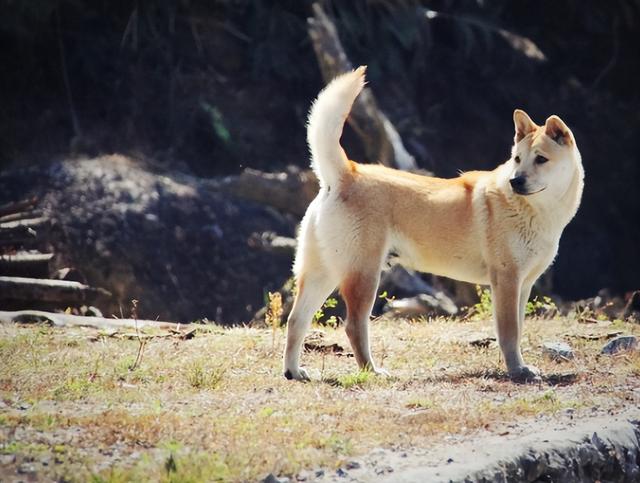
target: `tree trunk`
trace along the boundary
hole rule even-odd
[[[385,165],[405,170],[416,170],[417,166],[412,155],[407,152],[398,133],[393,125],[382,111],[378,107],[371,89],[365,88],[356,100],[348,120],[362,141],[369,162],[379,162]],[[335,25],[324,11],[319,3],[314,3],[312,7],[314,16],[309,20],[308,30],[319,65],[324,78],[327,83],[338,75],[353,69],[353,65],[349,60],[340,41]]]

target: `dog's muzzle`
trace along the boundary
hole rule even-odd
[[[526,182],[526,177],[522,176],[517,176],[510,179],[509,181],[514,192],[518,194],[524,195],[529,194],[525,188]]]

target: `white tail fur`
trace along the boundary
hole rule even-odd
[[[311,154],[311,166],[319,179],[321,187],[332,187],[338,184],[343,174],[348,168],[348,159],[340,144],[340,139],[345,121],[350,111],[354,101],[365,85],[365,66],[361,66],[353,71],[339,76],[333,80],[322,90],[313,104],[309,115],[307,129],[307,138]]]

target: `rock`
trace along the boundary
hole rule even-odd
[[[17,473],[22,474],[33,474],[37,472],[37,469],[35,464],[31,463],[23,463],[19,465],[17,469]]]
[[[558,361],[568,360],[574,358],[574,353],[571,347],[567,343],[563,342],[544,342],[543,345],[543,353],[550,357],[552,359]]]
[[[346,468],[349,470],[357,469],[361,468],[361,464],[357,461],[351,460],[353,461],[348,461],[346,464]]]
[[[398,316],[439,315],[448,316],[457,314],[459,310],[449,295],[442,290],[436,290],[433,286],[422,279],[420,275],[399,265],[395,265],[390,269],[382,273],[379,292],[386,293],[391,297],[397,297],[393,300],[388,300],[382,310]],[[379,310],[380,305],[376,304]]]
[[[631,350],[636,349],[638,345],[637,337],[630,335],[625,336],[619,336],[609,341],[602,349],[601,353],[603,354],[612,355],[622,351]]]
[[[306,481],[310,479],[312,473],[307,470],[302,470],[295,477],[297,481]]]
[[[474,438],[461,444],[442,446],[442,463],[436,465],[420,462],[416,465],[399,467],[393,475],[379,475],[378,481],[436,482],[497,481],[552,481],[563,482],[606,481],[626,482],[637,481],[640,476],[640,425],[635,420],[639,412],[635,410],[620,418],[605,417],[594,419],[559,430],[539,421],[538,430],[506,441],[501,437]]]
[[[96,307],[92,306],[82,306],[80,309],[80,314],[85,316],[98,317],[103,317],[103,315],[101,311]]]
[[[481,334],[473,334],[467,338],[467,342],[471,345],[475,347],[485,348],[489,347],[492,343],[496,341],[496,337],[492,336],[488,336]]]
[[[343,470],[342,468],[338,468],[336,471],[336,475],[339,477],[344,478],[346,478],[348,475],[347,471]]]
[[[390,300],[384,308],[384,312],[390,313],[397,317],[414,317],[428,315],[454,316],[458,311],[458,309],[451,299],[447,297],[444,293],[439,292],[434,296],[427,294],[420,294],[413,297],[396,300]]]
[[[283,477],[279,478],[277,477],[272,473],[268,474],[263,480],[260,481],[263,483],[289,483],[290,479],[287,477]]]
[[[380,476],[385,474],[394,472],[394,468],[389,465],[385,465],[383,466],[378,467],[375,469],[375,473]]]
[[[13,463],[17,460],[15,454],[0,454],[0,465],[8,465]]]

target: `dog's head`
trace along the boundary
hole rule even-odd
[[[537,126],[524,111],[518,109],[514,110],[515,137],[511,158],[508,163],[510,170],[509,181],[510,187],[516,195],[529,196],[539,194],[544,197],[550,196],[556,198],[562,197],[569,187],[576,174],[576,170],[581,170],[580,156],[572,132],[558,116],[553,115],[548,118],[543,126]]]

